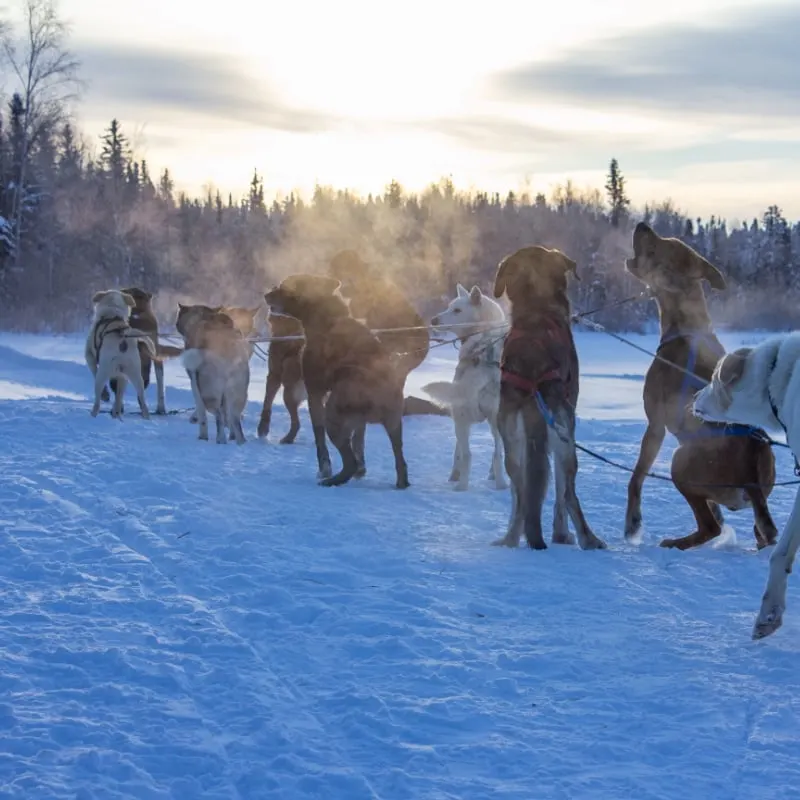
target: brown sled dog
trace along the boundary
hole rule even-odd
[[[269,434],[273,403],[279,389],[283,386],[283,400],[290,418],[290,428],[286,435],[280,440],[280,444],[290,444],[294,442],[300,427],[298,408],[307,396],[302,377],[302,354],[304,343],[302,323],[292,317],[269,313],[268,318],[272,336],[277,338],[269,343],[268,366],[264,400],[257,432],[259,438],[266,438]]]
[[[655,296],[660,316],[661,340],[655,358],[646,374],[643,397],[648,424],[629,485],[624,537],[632,542],[638,539],[642,525],[641,498],[643,482],[657,456],[667,429],[680,441],[670,465],[673,483],[693,510],[698,530],[684,537],[664,539],[660,546],[686,549],[706,543],[720,534],[723,521],[720,505],[734,511],[752,506],[755,518],[754,534],[759,549],[775,543],[777,532],[766,502],[775,482],[775,459],[765,431],[748,426],[706,422],[693,415],[691,408],[695,392],[710,381],[714,368],[725,352],[713,331],[701,283],[705,280],[717,291],[726,288],[725,278],[709,261],[678,239],[660,237],[646,223],[638,223],[633,234],[634,257],[626,260],[626,270],[649,287]]]
[[[581,549],[601,549],[607,546],[593,532],[586,521],[576,492],[577,458],[575,443],[575,410],[579,389],[579,363],[571,329],[570,303],[567,294],[567,276],[571,273],[577,278],[576,263],[557,250],[533,246],[523,248],[502,260],[496,272],[494,295],[499,298],[506,293],[511,305],[511,327],[504,344],[501,362],[501,385],[498,424],[504,444],[506,469],[511,482],[512,507],[507,535],[493,544],[517,547],[523,532],[531,549],[546,549],[541,523],[541,513],[549,477],[549,451],[553,452],[555,473],[555,502],[552,543],[573,544],[575,540],[568,528],[567,512],[575,527]]]
[[[293,316],[303,325],[305,344],[302,353],[302,369],[308,395],[309,410],[314,434],[321,485],[337,486],[364,472],[364,454],[353,440],[355,432],[369,423],[381,423],[390,439],[395,459],[397,488],[406,489],[409,484],[402,443],[403,398],[401,377],[392,363],[391,354],[364,324],[351,317],[345,300],[339,293],[340,282],[330,277],[299,274],[288,277],[264,296],[273,313]],[[331,464],[326,442],[326,432],[342,457],[342,470],[331,476]]]
[[[146,333],[161,358],[153,360],[145,343],[140,341],[138,345],[144,389],[149,388],[152,364],[155,372],[157,388],[157,405],[155,413],[160,416],[166,414],[163,359],[181,356],[182,349],[159,343],[158,322],[152,307],[152,293],[137,287],[130,287],[119,290],[131,297],[135,303],[130,314],[129,323],[132,328]],[[109,389],[104,386],[101,398],[105,403],[110,399]],[[116,379],[112,378],[109,383],[111,390],[117,395]]]
[[[422,319],[399,288],[387,277],[365,263],[354,250],[342,250],[332,259],[329,266],[329,275],[342,283],[342,295],[349,301],[351,315],[356,319],[361,320],[372,330],[380,330],[377,336],[394,358],[396,366],[404,384],[408,374],[422,364],[427,356],[430,345],[429,333]],[[429,414],[449,417],[449,411],[427,400],[409,395],[404,402],[404,416]],[[413,330],[388,331],[396,328],[415,329]]]

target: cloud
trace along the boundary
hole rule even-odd
[[[222,122],[237,122],[292,133],[314,133],[332,129],[339,123],[334,116],[312,110],[296,108],[284,102],[269,87],[254,79],[233,58],[199,53],[174,53],[158,50],[115,46],[111,47],[90,43],[76,48],[82,63],[82,75],[89,79],[87,98],[94,107],[116,109],[112,112],[120,116],[136,114],[148,116],[176,113],[214,118]]]
[[[585,105],[696,114],[781,117],[800,116],[800,51],[796,40],[800,25],[800,7],[766,7],[715,26],[672,25],[630,33],[596,42],[550,60],[534,62],[494,76],[489,82],[489,94],[524,102],[545,99],[576,102]]]

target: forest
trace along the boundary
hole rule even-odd
[[[97,142],[86,138],[77,127],[74,114],[81,92],[80,63],[68,49],[68,32],[50,0],[24,0],[25,37],[6,27],[2,29],[5,85],[17,88],[5,99],[0,117],[0,326],[6,330],[66,332],[85,329],[91,312],[91,294],[101,288],[136,285],[155,293],[157,312],[170,327],[176,301],[257,305],[267,287],[291,272],[323,270],[336,250],[354,247],[370,262],[387,271],[425,315],[436,311],[458,282],[489,288],[499,259],[523,245],[540,244],[561,249],[578,263],[581,281],[572,286],[574,307],[579,311],[608,306],[592,318],[612,330],[646,330],[657,319],[654,303],[644,301],[613,305],[643,288],[624,272],[624,259],[631,254],[632,227],[643,218],[659,233],[681,238],[719,266],[728,280],[728,290],[708,296],[717,326],[775,329],[795,326],[800,288],[800,223],[786,220],[777,204],[766,208],[761,217],[733,227],[722,217],[694,218],[667,200],[637,209],[628,201],[626,181],[616,158],[610,158],[605,187],[582,188],[568,181],[550,194],[461,192],[445,177],[419,193],[410,192],[391,179],[381,195],[360,196],[344,188],[317,186],[309,198],[292,192],[266,199],[263,178],[257,170],[244,178],[241,196],[211,192],[197,198],[178,191],[168,167],[153,175],[147,162],[133,152],[121,121],[113,118]]]

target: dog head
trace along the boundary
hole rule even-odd
[[[504,324],[505,314],[500,304],[490,297],[484,294],[476,284],[469,292],[460,282],[457,286],[457,296],[450,302],[445,310],[432,317],[430,324],[435,327],[448,331],[452,330],[458,337],[465,337],[475,332]]]
[[[350,249],[341,251],[334,256],[329,265],[328,275],[340,282],[340,289],[345,292],[362,283],[370,276],[370,268],[361,258],[356,251]]]
[[[186,305],[179,303],[176,319],[176,329],[185,339],[193,334],[199,327],[221,327],[235,329],[233,321],[224,311],[224,306],[211,307],[199,304],[193,305]]]
[[[121,290],[106,290],[97,292],[92,296],[92,301],[95,307],[95,317],[99,319],[102,318],[120,318],[126,321],[130,318],[131,309],[135,306],[135,300],[131,295]]]
[[[683,293],[693,285],[705,280],[716,290],[725,290],[726,282],[720,271],[693,249],[678,239],[669,237],[660,237],[647,223],[639,222],[636,227],[633,234],[634,257],[626,260],[626,271],[654,290],[675,293]]]
[[[499,298],[506,294],[513,307],[517,306],[548,307],[556,306],[565,313],[569,314],[569,301],[567,295],[568,275],[571,274],[578,280],[576,263],[557,249],[549,249],[538,245],[525,247],[506,257],[500,262],[495,276],[494,291],[495,298]]]
[[[230,317],[234,325],[246,339],[250,335],[255,331],[255,318],[261,310],[260,306],[255,308],[249,309],[245,307],[239,307],[223,306],[220,311]]]
[[[325,310],[336,315],[345,316],[349,313],[347,304],[340,292],[341,283],[338,279],[326,276],[306,274],[296,274],[288,277],[264,295],[266,303],[270,310],[271,315],[287,315],[296,319],[305,325],[314,321],[321,311]]]
[[[774,380],[782,339],[770,339],[754,347],[744,347],[728,353],[719,360],[712,375],[711,381],[695,395],[692,410],[697,417],[709,421],[747,424],[765,428],[781,428],[781,422],[774,413],[780,410],[782,399],[775,391]]]
[[[129,287],[127,288],[123,288],[121,291],[131,296],[135,300],[134,311],[139,313],[151,310],[152,293],[146,291],[137,287]]]

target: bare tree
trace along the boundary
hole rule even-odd
[[[55,0],[23,0],[22,13],[23,20],[21,35],[16,37],[10,29],[5,31],[3,37],[3,50],[11,69],[19,84],[18,90],[23,102],[21,156],[20,171],[13,195],[13,234],[14,240],[13,265],[16,270],[22,269],[22,239],[24,210],[31,199],[27,191],[27,172],[31,150],[43,130],[54,130],[64,121],[68,102],[76,97],[81,84],[77,76],[79,62],[65,46],[69,31],[67,25],[58,17]]]

